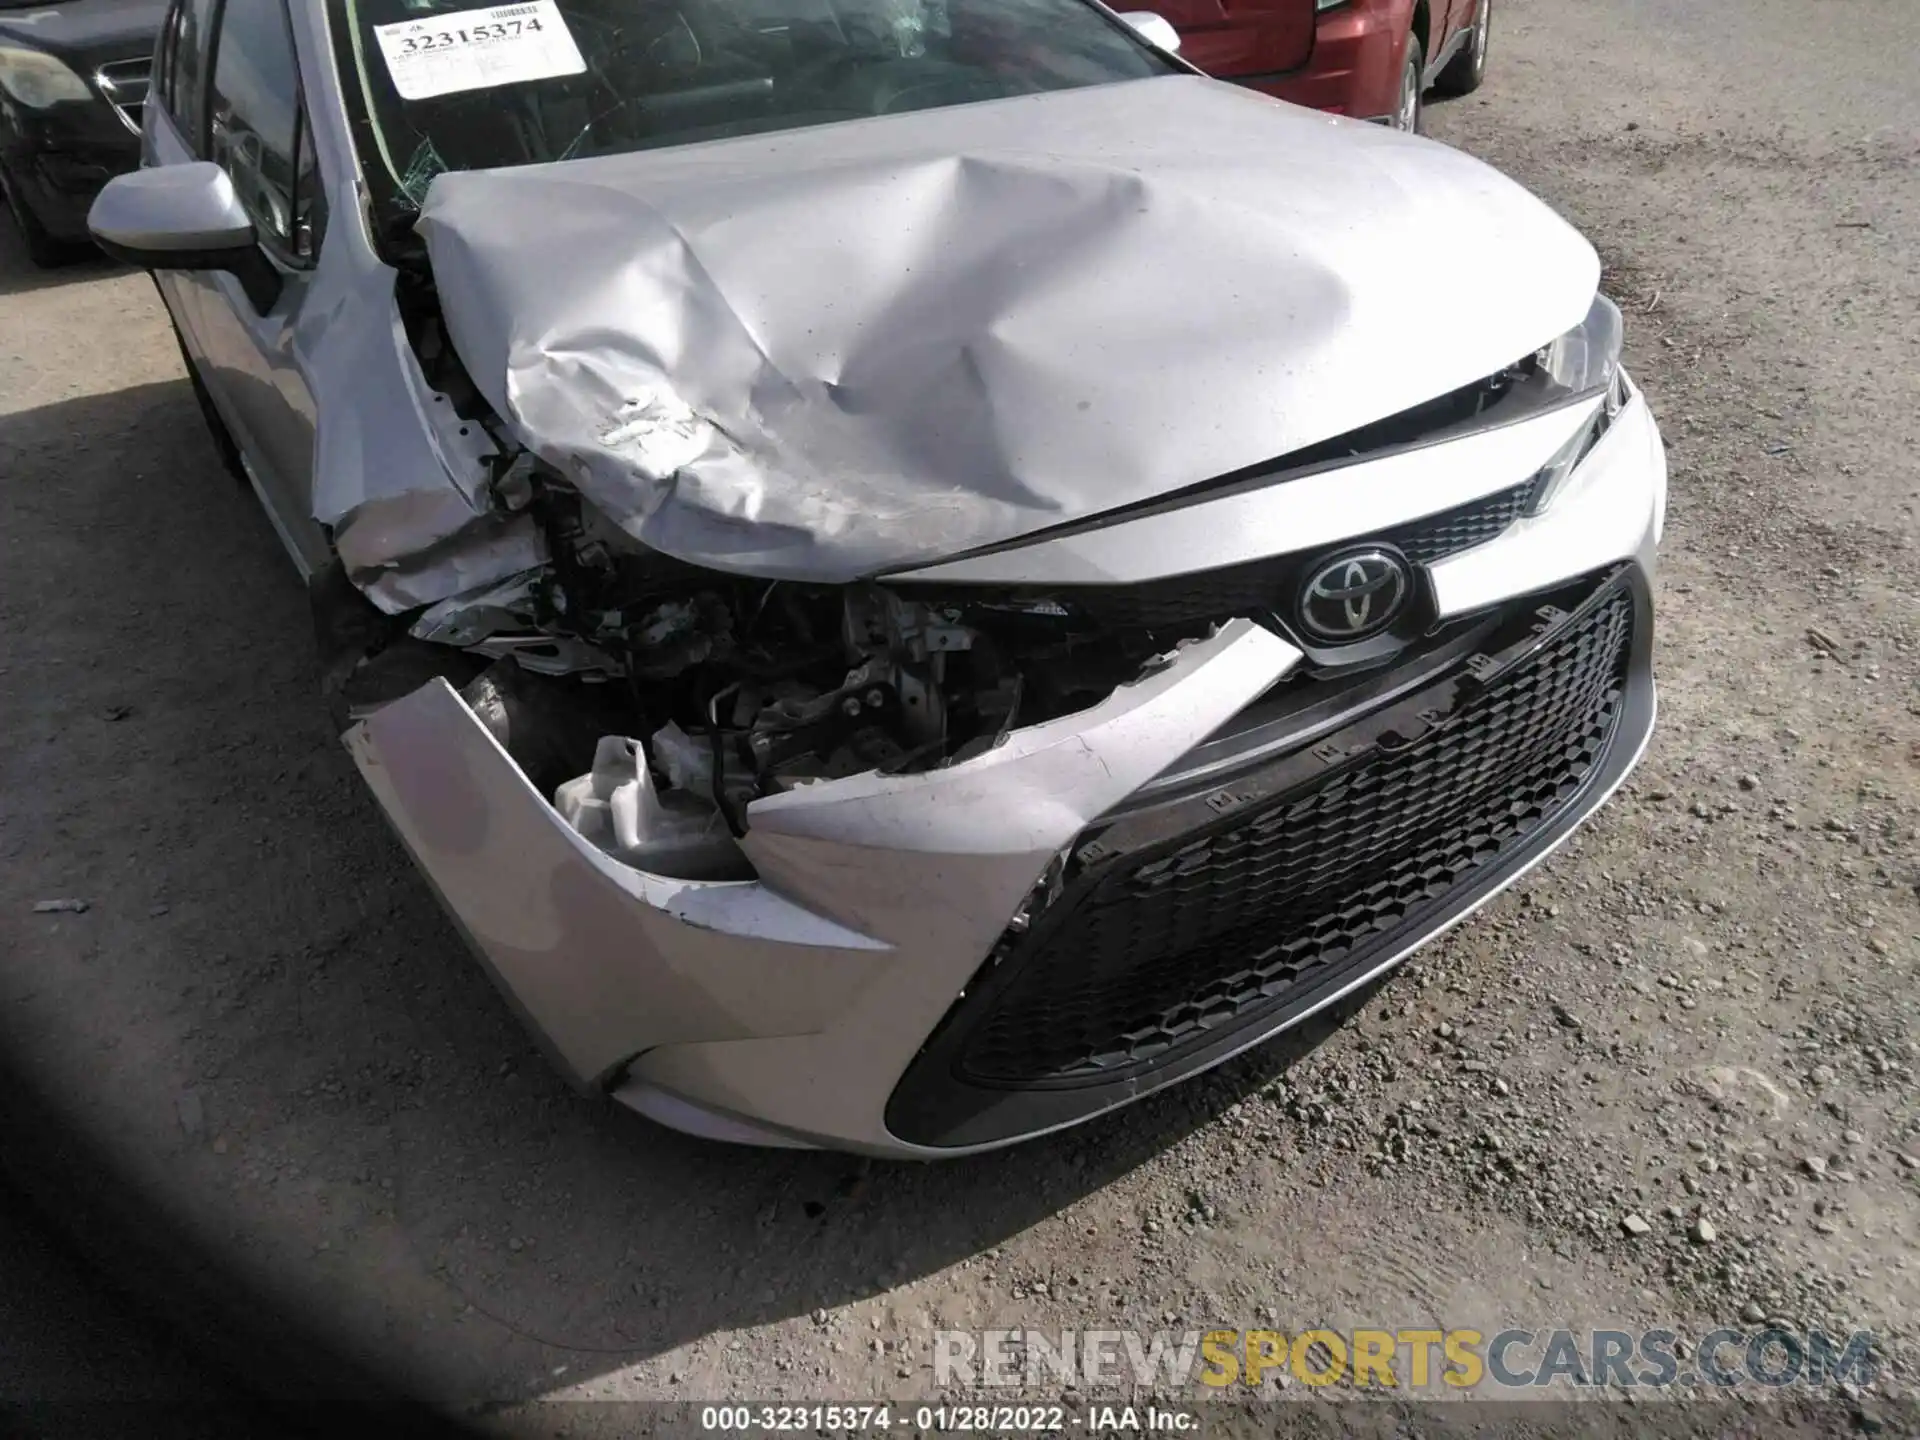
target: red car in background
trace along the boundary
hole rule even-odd
[[[1409,130],[1420,129],[1423,94],[1429,89],[1456,96],[1477,89],[1485,74],[1492,0],[1157,0],[1152,7],[1180,33],[1182,57],[1208,73],[1304,105]]]

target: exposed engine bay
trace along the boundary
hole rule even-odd
[[[600,848],[641,870],[691,880],[753,875],[737,843],[751,802],[813,781],[930,770],[986,752],[1012,731],[1094,707],[1183,642],[1245,615],[1287,635],[1309,660],[1299,678],[1326,665],[1340,672],[1386,659],[1428,624],[1424,601],[1408,606],[1396,631],[1324,656],[1274,609],[1298,584],[1288,555],[1134,586],[951,586],[757,577],[697,565],[655,549],[607,516],[574,475],[523,447],[475,384],[449,340],[431,272],[411,267],[396,292],[410,344],[433,391],[495,444],[486,490],[493,520],[531,528],[543,563],[392,619],[367,654],[400,637],[413,662],[441,675],[467,661],[477,671],[462,691],[469,705],[566,821]],[[1525,414],[1590,386],[1558,360],[1567,337],[1462,388],[1260,466],[1260,484]],[[1618,312],[1595,302],[1603,329]]]
[[[428,383],[464,424],[485,432],[495,451],[486,490],[495,519],[533,525],[545,563],[419,609],[379,615],[341,578],[334,596],[316,596],[343,725],[437,674],[448,678],[533,784],[572,826],[612,856],[641,869],[686,880],[752,876],[737,844],[750,802],[813,780],[931,770],[987,751],[1012,731],[1095,706],[1189,636],[1207,633],[1217,618],[1146,624],[1061,604],[1042,593],[798,581],[749,577],[690,564],[644,545],[606,517],[563,471],[523,448],[477,390],[448,342],[430,277],[409,269],[396,290],[409,343]]]
[[[467,701],[569,823],[620,860],[657,873],[704,880],[752,873],[735,845],[749,802],[806,782],[872,771],[895,774],[935,768],[982,753],[1012,730],[1090,707],[1147,670],[1181,636],[1141,627],[1115,627],[1046,599],[979,592],[928,597],[873,583],[830,585],[736,577],[647,550],[607,522],[552,469],[522,453],[495,487],[503,504],[531,512],[546,539],[547,566],[410,616],[407,638],[494,662],[462,689]]]
[[[565,821],[605,852],[643,871],[687,879],[749,878],[753,872],[738,844],[751,802],[814,780],[931,770],[987,751],[1014,730],[1094,707],[1178,645],[1238,616],[1256,617],[1303,649],[1314,672],[1323,659],[1273,608],[1296,584],[1287,557],[1135,586],[947,586],[771,579],[705,568],[652,549],[603,515],[562,470],[518,446],[476,390],[446,340],[429,283],[401,287],[410,340],[432,385],[498,444],[489,490],[495,515],[534,527],[546,560],[537,567],[393,619],[415,661],[443,674],[450,659],[472,665],[465,700]],[[1527,411],[1558,392],[1551,346],[1477,382],[1274,463],[1268,481]],[[1423,604],[1412,605],[1399,632],[1325,658],[1336,671],[1385,659],[1427,625]]]
[[[987,599],[931,605],[875,583],[832,586],[748,579],[692,567],[656,554],[643,554],[574,497],[550,491],[543,498],[555,565],[528,589],[534,623],[545,637],[569,636],[583,648],[567,653],[567,662],[623,684],[641,733],[653,736],[660,765],[683,789],[695,777],[724,811],[760,793],[871,769],[896,772],[935,766],[986,749],[1015,724],[1031,724],[1091,705],[1138,671],[1153,649],[1143,636],[1134,647],[1081,625],[1060,605],[999,604]],[[538,671],[542,660],[536,640],[515,655]]]

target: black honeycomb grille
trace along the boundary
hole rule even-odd
[[[1447,908],[1450,897],[1571,804],[1604,754],[1622,712],[1635,610],[1631,594],[1618,588],[1534,653],[1459,701],[1448,719],[1398,748],[1374,750],[1355,763],[1210,824],[1082,875],[1000,960],[1011,979],[981,996],[986,1013],[952,1018],[967,1028],[953,1067],[956,1079],[1004,1088],[1111,1083],[1171,1062],[1220,1032],[1276,1010],[1362,953],[1379,953]]]
[[[1253,615],[1289,605],[1307,554],[1289,554],[1132,585],[1081,587],[1057,593],[1057,599],[1109,628],[1120,630],[1182,629],[1240,615]],[[1385,542],[1396,547],[1414,564],[1428,564],[1493,539],[1520,517],[1532,499],[1538,478],[1389,530],[1353,537],[1354,544]]]
[[[1529,506],[1539,482],[1538,477],[1525,483],[1417,521],[1383,536],[1416,563],[1430,563],[1491,540],[1510,526]]]

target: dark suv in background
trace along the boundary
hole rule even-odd
[[[35,262],[47,266],[92,249],[85,219],[93,198],[110,178],[139,167],[141,117],[164,0],[0,0],[0,189]]]

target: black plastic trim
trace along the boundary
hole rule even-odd
[[[99,248],[112,258],[135,268],[151,270],[222,271],[233,274],[257,312],[266,314],[278,299],[284,283],[282,273],[254,242],[223,248],[164,252],[124,246],[101,237],[96,232],[94,239]]]
[[[958,1074],[958,1064],[977,1018],[990,1013],[992,998],[1017,977],[1019,966],[984,966],[901,1078],[886,1107],[888,1131],[904,1143],[931,1148],[965,1148],[989,1145],[1075,1123],[1211,1068],[1291,1027],[1394,962],[1386,958],[1413,949],[1483,902],[1584,822],[1631,768],[1652,726],[1655,706],[1652,667],[1652,602],[1638,567],[1623,565],[1600,576],[1572,613],[1556,611],[1536,630],[1534,643],[1519,654],[1472,655],[1459,667],[1462,683],[1488,683],[1507,666],[1549,644],[1568,622],[1625,587],[1634,599],[1634,610],[1623,708],[1603,758],[1559,814],[1536,829],[1527,841],[1447,897],[1442,908],[1424,912],[1411,927],[1385,932],[1275,1010],[1262,1011],[1144,1074],[1131,1073],[1113,1081],[1048,1088],[998,1088],[969,1083]],[[1355,723],[1353,730],[1379,730],[1402,705],[1391,706]],[[1524,614],[1555,590],[1509,602],[1505,614]],[[1267,768],[1284,770],[1299,758],[1296,751]],[[1263,769],[1236,786],[1258,785]]]
[[[1450,62],[1455,58],[1471,37],[1474,25],[1470,22],[1457,29],[1439,50],[1436,56],[1426,65],[1422,79],[1423,88],[1431,88]]]

